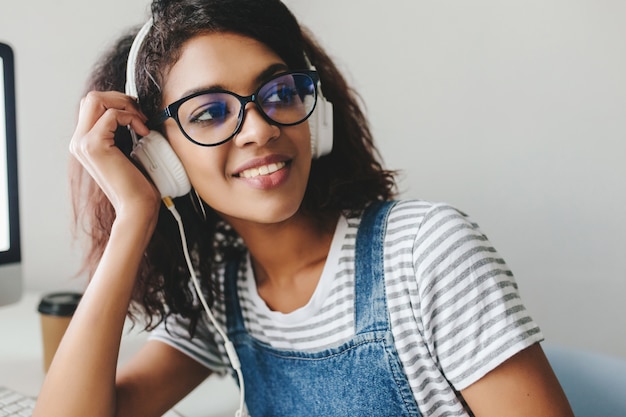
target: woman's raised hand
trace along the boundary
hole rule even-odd
[[[122,93],[113,91],[103,92],[92,91],[81,100],[78,122],[70,144],[70,151],[80,162],[109,199],[118,216],[129,211],[134,215],[156,215],[160,197],[155,187],[123,153],[114,143],[114,133],[119,126],[129,126],[140,136],[146,135],[150,132],[146,125],[147,118],[139,109],[134,99]]]
[[[62,417],[137,415],[132,409],[135,405],[124,405],[125,398],[115,385],[121,336],[133,291],[145,251],[157,222],[160,200],[156,187],[115,144],[115,132],[121,126],[130,126],[139,135],[146,136],[149,132],[146,124],[147,118],[142,114],[133,98],[118,92],[89,92],[81,102],[78,122],[69,149],[102,190],[113,206],[116,217],[111,227],[108,240],[69,327],[60,344],[40,392],[33,416]],[[141,403],[137,408],[146,407]]]

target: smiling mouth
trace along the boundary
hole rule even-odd
[[[236,177],[244,178],[248,179],[258,177],[258,176],[269,175],[273,173],[278,171],[286,166],[286,162],[277,162],[266,165],[244,170],[237,174]]]

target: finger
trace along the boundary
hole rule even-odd
[[[105,113],[108,109],[122,110],[133,115],[144,123],[147,123],[147,118],[139,109],[135,100],[119,92],[90,92],[81,100],[78,124],[77,122],[76,132],[79,136],[87,133]]]
[[[115,91],[91,91],[82,99],[86,102],[90,102],[96,105],[103,105],[108,108],[116,108],[124,110],[141,112],[138,106],[138,103],[136,98],[129,96],[121,92]]]
[[[83,99],[81,108],[84,122],[89,126],[95,123],[102,114],[109,109],[123,110],[127,112],[135,115],[145,123],[148,119],[141,111],[138,106],[136,101],[130,97],[118,92],[91,92]]]
[[[119,126],[129,126],[133,129],[140,135],[144,136],[148,134],[149,130],[142,120],[139,120],[136,113],[123,110],[111,109],[107,109],[91,128],[88,132],[84,133],[76,131],[70,143],[70,152],[78,158],[83,163],[94,156],[115,146],[115,133]]]

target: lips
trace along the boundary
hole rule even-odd
[[[238,178],[247,179],[270,175],[284,168],[290,164],[291,160],[288,156],[277,154],[273,154],[262,157],[250,159],[236,168],[231,175]]]
[[[290,168],[292,161],[289,157],[284,155],[275,154],[259,158],[254,158],[239,166],[232,175],[235,178],[253,188],[267,191],[279,187],[287,182],[290,177]]]
[[[286,166],[286,162],[282,161],[278,161],[280,162],[271,163],[264,165],[247,169],[241,171],[236,175],[239,177],[248,179],[271,174],[278,171]]]

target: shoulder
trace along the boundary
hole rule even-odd
[[[466,213],[447,203],[416,200],[404,200],[396,203],[389,214],[385,241],[387,256],[391,258],[399,257],[397,253],[405,253],[404,262],[410,262],[413,268],[413,272],[422,284],[438,282],[438,287],[451,279],[455,283],[459,283],[459,278],[475,268],[496,268],[510,274],[504,262],[482,230]]]
[[[466,214],[449,204],[418,201],[399,201],[389,213],[385,252],[385,269],[388,299],[393,323],[401,346],[419,346],[423,343],[449,381],[459,390],[468,386],[517,352],[543,339],[540,329],[532,319],[523,305],[513,273],[477,225]],[[414,350],[406,351],[403,359],[407,368],[419,353]],[[405,332],[407,323],[414,323],[414,332]]]
[[[399,246],[404,248],[408,245],[414,249],[435,242],[441,243],[442,237],[459,232],[469,233],[484,237],[477,224],[472,221],[466,213],[447,203],[415,199],[408,200],[388,201],[391,205],[386,219],[384,244],[387,249]],[[358,228],[359,233],[366,233],[370,229],[361,227],[364,214],[356,218],[347,219],[349,229],[355,232]]]
[[[388,214],[387,223],[386,241],[393,241],[401,237],[408,238],[412,236],[415,240],[437,239],[446,233],[460,229],[473,230],[481,234],[478,225],[470,219],[466,213],[447,203],[421,200],[400,200],[395,203]]]
[[[415,199],[395,201],[389,215],[389,223],[407,221],[420,224],[423,222],[439,218],[455,217],[469,220],[469,216],[463,211],[449,203]]]

